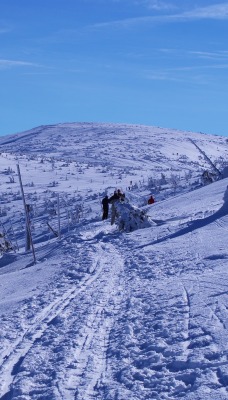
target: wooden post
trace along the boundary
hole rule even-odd
[[[60,207],[59,198],[59,194],[57,194],[57,208],[58,212],[57,210],[58,216],[58,236],[60,240],[61,238],[61,234],[60,219]]]
[[[27,222],[26,225],[26,244],[25,248],[26,246],[26,251],[29,251],[30,249],[31,243],[30,232],[27,227]],[[26,204],[26,212],[28,219],[29,225],[30,227],[30,217],[29,213],[30,209],[29,204]]]
[[[26,233],[27,237],[26,242],[26,246],[25,250],[28,251],[30,248],[30,244],[31,244],[33,255],[34,260],[34,264],[36,264],[36,260],[35,251],[33,244],[31,232],[27,205],[26,205],[24,192],[23,187],[20,170],[19,165],[18,163],[17,168],[20,185],[21,191],[24,207],[25,216],[26,222]],[[28,243],[29,241],[29,245]]]

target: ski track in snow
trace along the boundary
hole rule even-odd
[[[96,386],[99,385],[99,380],[105,372],[106,364],[106,354],[112,322],[118,310],[121,299],[120,274],[123,268],[121,259],[116,251],[112,252],[112,244],[98,244],[93,250],[97,257],[96,266],[88,265],[89,275],[80,281],[80,285],[75,285],[63,293],[56,294],[55,299],[41,310],[31,322],[31,326],[18,337],[9,351],[5,351],[1,356],[3,361],[0,372],[1,376],[1,399],[16,399],[18,394],[23,394],[26,398],[43,396],[48,399],[54,398],[59,399],[75,398],[80,399],[88,399],[93,398]],[[55,377],[44,377],[40,378],[39,373],[34,378],[34,384],[28,388],[26,382],[31,372],[30,368],[33,363],[34,354],[39,354],[40,362],[39,368],[45,375],[52,370],[52,359],[57,351],[56,357],[61,359],[61,353],[64,361],[64,355],[66,351],[71,353],[73,348],[73,354],[66,358],[67,364],[63,366],[62,361],[60,371],[54,371]],[[47,343],[49,346],[47,358],[46,353]],[[116,268],[112,267],[115,258]],[[26,364],[28,364],[28,371],[26,374]],[[61,334],[64,328],[64,335]],[[87,298],[91,299],[90,303]]]

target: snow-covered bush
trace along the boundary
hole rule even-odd
[[[204,186],[214,182],[216,179],[216,175],[207,170],[205,170],[202,175],[201,178],[202,183]]]
[[[130,205],[129,203],[117,201],[112,206],[112,218],[113,216],[112,221],[116,223],[120,231],[122,231],[131,232],[135,230],[149,227],[151,225],[147,216],[144,211]]]
[[[13,250],[13,248],[10,242],[7,240],[6,239],[3,232],[0,232],[0,254],[4,254],[3,253],[8,251]]]
[[[84,207],[83,203],[80,203],[76,205],[75,204],[74,208],[69,211],[69,216],[71,223],[78,223],[81,219],[83,215]]]

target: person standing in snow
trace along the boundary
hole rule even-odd
[[[125,198],[125,194],[122,193],[120,189],[118,189],[118,190],[114,192],[114,194],[110,197],[109,201],[112,205],[116,200],[124,200]]]
[[[118,190],[114,192],[114,194],[110,197],[109,202],[110,203],[112,204],[111,221],[111,225],[113,225],[115,221],[116,216],[116,212],[115,203],[121,200],[123,201],[125,197],[121,192],[119,188]]]
[[[103,198],[102,202],[103,212],[102,220],[104,220],[108,218],[109,206],[109,199],[107,195]]]
[[[152,195],[151,195],[149,199],[148,200],[148,205],[153,204],[155,201]]]
[[[109,198],[109,203],[113,204],[115,201],[119,200],[120,196],[118,191],[115,191],[113,195]]]
[[[119,195],[119,200],[124,201],[125,199],[125,194],[120,191],[122,190],[118,189],[117,192],[118,197]]]

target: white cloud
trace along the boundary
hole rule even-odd
[[[181,16],[185,18],[189,18],[210,19],[227,19],[228,17],[228,3],[226,2],[227,3],[222,3],[213,5],[206,7],[197,8],[193,10],[183,13]]]
[[[228,58],[228,51],[224,50],[212,51],[208,51],[184,50],[169,48],[162,48],[158,51],[168,56],[173,56],[177,57],[186,58],[186,56],[195,56],[201,59],[219,60],[222,61],[222,60],[226,61]]]
[[[181,61],[179,65],[171,67],[147,70],[142,71],[144,78],[149,80],[164,81],[191,82],[195,84],[199,84],[203,85],[208,83],[208,81],[219,75],[221,70],[228,70],[228,51],[207,52],[201,51],[182,51],[174,49],[159,49],[163,53],[171,56],[175,55],[177,63],[178,65],[178,60],[189,60],[189,65],[181,65]],[[203,59],[206,60],[207,58],[208,62],[206,63],[199,61]],[[195,58],[198,58],[198,62],[196,62]],[[213,71],[217,71],[216,75]]]
[[[162,11],[175,9],[176,7],[174,4],[166,1],[167,2],[160,0],[145,0],[141,1],[137,0],[138,5],[139,4],[143,4],[142,3],[148,8],[153,10]]]
[[[191,82],[197,84],[203,85],[208,84],[208,82],[215,75],[210,73],[211,70],[217,70],[228,69],[228,63],[224,64],[209,65],[189,66],[183,66],[171,68],[163,69],[156,70],[144,71],[144,78],[148,80],[163,81],[171,81],[183,83],[184,82]]]
[[[174,22],[187,20],[198,19],[228,19],[228,2],[226,3],[222,3],[205,7],[196,8],[183,12],[170,14],[153,15],[149,15],[142,17],[127,18],[120,20],[111,21],[102,23],[94,24],[93,27],[98,28],[111,26],[115,27],[123,27],[127,28],[138,24],[158,22]],[[153,5],[158,7],[162,7],[162,2],[152,1],[151,6]],[[171,3],[168,4],[171,5]]]
[[[38,65],[30,62],[29,62],[13,60],[1,59],[0,60],[0,68],[8,68],[13,67],[30,66],[36,66]]]
[[[199,58],[206,59],[223,60],[227,60],[228,58],[228,51],[220,51],[214,52],[196,51],[190,51],[189,54],[195,55],[199,57]]]

